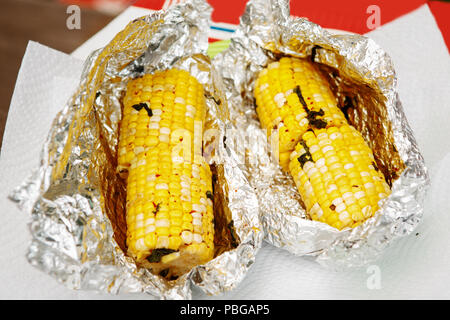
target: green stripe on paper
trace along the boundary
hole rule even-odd
[[[229,40],[220,40],[222,41],[217,41],[209,44],[208,50],[207,51],[208,55],[212,58],[214,58],[214,56],[228,48],[229,45],[231,41]]]

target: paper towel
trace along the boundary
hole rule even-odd
[[[224,295],[212,298],[195,290],[193,297],[197,299],[391,299],[450,298],[450,214],[450,204],[447,200],[450,189],[450,127],[445,123],[450,117],[450,58],[441,34],[427,5],[368,34],[390,54],[393,59],[399,79],[399,92],[405,111],[419,144],[430,172],[432,183],[425,205],[425,215],[415,234],[402,239],[387,249],[382,258],[371,268],[339,273],[330,272],[307,258],[295,257],[287,252],[265,244],[258,254],[256,262],[242,283],[234,290]],[[0,162],[0,207],[2,211],[0,217],[0,299],[152,299],[146,295],[125,295],[115,296],[70,290],[59,284],[52,278],[29,265],[25,258],[26,251],[30,237],[27,227],[30,215],[17,209],[16,205],[5,197],[15,187],[37,166],[40,150],[54,116],[75,89],[81,72],[82,61],[35,43],[30,43],[25,54],[14,93],[6,126]],[[379,287],[371,282],[377,274]],[[93,45],[82,50],[95,50],[97,46]],[[109,29],[110,34],[120,30]]]

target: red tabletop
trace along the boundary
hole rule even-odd
[[[361,34],[368,32],[374,28],[374,15],[378,10],[380,26],[416,9],[422,5],[427,4],[433,14],[442,33],[448,48],[450,48],[450,2],[418,0],[397,1],[387,0],[322,0],[310,1],[300,0],[291,0],[291,15],[306,17],[310,20],[324,27],[348,31]],[[212,21],[238,25],[240,15],[243,13],[247,0],[208,0],[214,9],[212,17]],[[181,1],[173,0],[138,0],[132,5],[157,10],[161,9],[162,6]]]

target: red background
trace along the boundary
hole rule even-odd
[[[291,15],[306,17],[310,20],[324,27],[348,31],[362,34],[370,31],[366,22],[371,13],[365,12],[370,5],[377,5],[380,7],[381,19],[381,25],[389,22],[415,9],[424,4],[428,5],[436,20],[446,42],[448,48],[450,48],[450,2],[415,0],[400,1],[386,0],[309,0],[291,0]],[[212,17],[213,21],[235,24],[239,24],[239,16],[243,13],[247,0],[208,0],[214,9]],[[153,9],[160,9],[165,0],[138,0],[133,5]]]

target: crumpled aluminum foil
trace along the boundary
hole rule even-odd
[[[30,227],[32,239],[27,256],[29,262],[71,288],[113,293],[132,292],[145,292],[164,299],[192,299],[192,283],[207,294],[215,295],[234,288],[244,277],[262,243],[263,236],[258,213],[258,199],[240,167],[234,146],[225,146],[223,136],[235,128],[230,121],[222,80],[206,55],[211,8],[204,0],[192,0],[132,21],[107,46],[92,53],[85,64],[78,90],[55,119],[42,151],[40,165],[27,181],[13,191],[10,198],[19,203],[20,207],[32,213]],[[127,80],[142,74],[172,67],[187,70],[204,85],[208,110],[204,143],[205,155],[216,177],[214,185],[215,229],[215,258],[173,281],[169,282],[145,269],[137,267],[133,259],[126,255],[125,185],[115,172],[117,163],[118,124],[121,118],[121,103]]]
[[[415,139],[406,119],[397,92],[397,81],[391,58],[369,38],[359,35],[332,35],[326,30],[304,18],[295,18],[290,16],[288,0],[250,0],[229,48],[215,57],[213,63],[220,70],[227,89],[231,117],[238,130],[236,140],[247,142],[239,155],[246,166],[245,172],[259,199],[262,224],[265,232],[265,240],[274,245],[301,256],[311,256],[321,264],[335,270],[364,266],[378,258],[384,248],[397,238],[411,233],[422,218],[424,196],[429,183],[429,177]],[[384,172],[388,183],[392,185],[392,194],[384,201],[376,215],[357,228],[340,231],[323,223],[309,220],[301,204],[301,200],[292,178],[288,174],[284,174],[272,157],[265,133],[260,127],[255,110],[253,91],[255,78],[261,69],[284,55],[309,58],[318,63],[328,78],[341,106],[351,106],[348,110],[349,120],[363,135],[373,150],[378,167]]]

